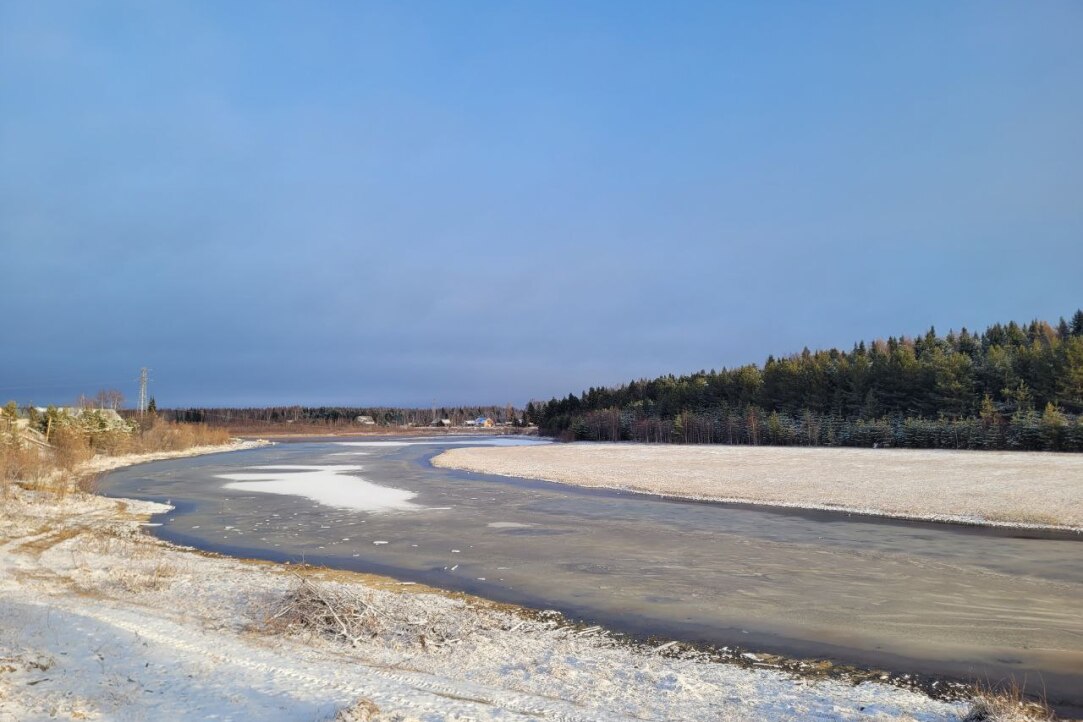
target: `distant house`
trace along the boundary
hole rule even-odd
[[[437,419],[432,422],[432,426],[445,427],[449,427],[452,425],[450,419],[445,418],[443,419]]]
[[[476,426],[487,427],[487,428],[492,427],[495,425],[492,419],[488,417],[479,417],[475,419],[472,425]]]
[[[355,422],[362,425],[375,425],[376,423],[373,417],[366,415],[360,415],[355,418]]]

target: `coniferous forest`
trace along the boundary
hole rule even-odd
[[[768,357],[764,364],[635,381],[612,388],[592,388],[580,395],[527,405],[527,415],[543,433],[569,440],[788,445],[1083,451],[1083,314],[1083,309],[1054,325],[1042,322],[995,324],[979,334],[964,329],[941,336],[933,328],[918,338],[901,337],[858,343],[850,350],[805,351],[785,358]]]

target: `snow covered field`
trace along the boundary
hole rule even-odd
[[[688,498],[806,508],[840,510],[894,517],[1002,525],[1083,529],[1083,454],[1015,452],[726,446],[679,446],[628,444],[575,443],[515,448],[469,448],[448,450],[432,461],[437,466],[490,474],[539,479],[582,486],[611,488]]]
[[[494,720],[517,719],[602,720],[842,720],[861,719],[946,720],[959,719],[964,705],[936,702],[920,694],[885,685],[799,678],[777,670],[708,662],[673,645],[661,650],[620,643],[598,628],[584,630],[557,623],[557,618],[375,577],[344,572],[305,570],[303,575],[328,594],[343,591],[361,598],[372,621],[371,634],[350,644],[310,632],[283,629],[267,622],[298,587],[298,575],[288,566],[215,557],[165,544],[139,530],[149,513],[164,510],[161,505],[74,494],[61,499],[17,489],[0,504],[0,722],[46,719],[112,719],[324,720],[352,706],[352,720]]]

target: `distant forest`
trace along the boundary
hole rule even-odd
[[[241,429],[285,429],[291,426],[332,431],[358,426],[357,417],[369,415],[378,426],[430,426],[434,421],[433,408],[367,407],[329,407],[281,406],[253,408],[181,408],[158,410],[159,415],[169,420]],[[481,417],[492,418],[495,423],[519,423],[523,418],[523,411],[510,406],[439,407],[435,411],[437,419],[448,419],[456,427],[465,421]]]
[[[789,445],[1083,451],[1083,313],[1080,309],[1068,321],[995,324],[979,334],[964,329],[941,336],[932,328],[920,338],[902,337],[857,344],[850,350],[805,351],[785,358],[768,357],[762,368],[758,365],[635,381],[612,388],[592,388],[580,395],[527,405],[527,416],[544,434],[572,440]]]

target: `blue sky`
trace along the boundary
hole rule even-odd
[[[886,336],[1071,314],[1083,301],[1083,4],[1076,2],[723,3],[719,2],[0,2],[0,276],[4,287],[0,396],[44,404],[118,385],[133,399],[139,366],[152,367],[152,392],[162,405],[518,403],[644,376],[736,365],[780,354]]]

